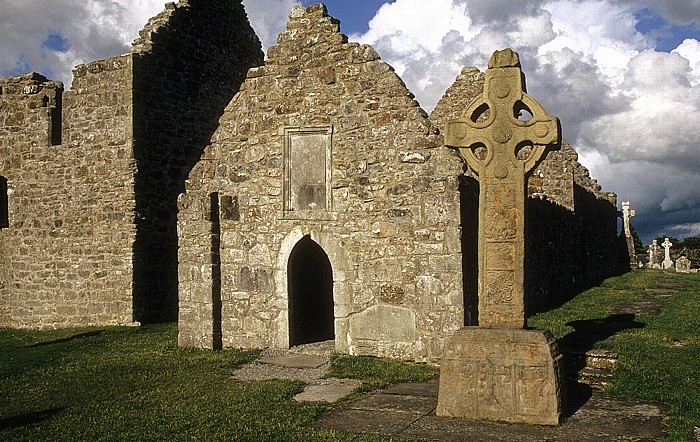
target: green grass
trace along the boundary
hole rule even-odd
[[[643,288],[671,288],[676,290],[658,317],[639,316],[634,319],[644,327],[625,330],[619,333],[616,339],[597,344],[617,351],[619,358],[612,385],[608,393],[615,396],[660,401],[669,405],[669,440],[685,441],[692,427],[700,424],[700,274],[681,274],[649,270],[641,270],[606,280],[601,286],[587,290],[559,308],[533,316],[528,321],[528,325],[535,328],[544,328],[552,330],[556,337],[561,338],[575,330],[566,323],[573,320],[606,318],[610,313],[610,309],[621,302],[641,300],[648,298]]]
[[[309,428],[310,424],[329,408],[327,404],[295,402],[291,398],[303,389],[303,383],[278,380],[240,383],[232,378],[232,371],[241,364],[255,359],[260,353],[253,351],[227,350],[219,352],[179,349],[176,345],[176,325],[168,324],[131,328],[95,328],[39,332],[33,331],[0,330],[0,441],[29,440],[55,441],[168,440],[310,441],[317,440],[365,441],[392,440]],[[411,375],[391,373],[404,370],[405,363],[395,369],[379,369],[372,382],[387,386],[396,380],[411,380]],[[376,359],[373,363],[378,367],[396,364]]]

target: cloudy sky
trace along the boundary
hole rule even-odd
[[[385,61],[394,66],[425,109],[429,112],[464,66],[476,66],[484,71],[492,51],[509,46],[519,52],[528,81],[528,92],[562,121],[564,135],[579,152],[581,161],[607,190],[616,192],[621,200],[630,200],[638,215],[632,221],[646,244],[661,233],[681,237],[700,234],[700,4],[698,0],[326,0],[330,14],[341,20],[341,28],[352,40],[373,45]],[[163,0],[0,0],[0,75],[11,75],[34,70],[70,85],[70,68],[79,63],[123,54],[149,17],[163,10]],[[312,4],[315,0],[244,0],[252,23],[266,48],[275,43],[276,35],[283,30],[289,10],[297,3]]]

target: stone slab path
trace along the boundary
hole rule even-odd
[[[431,441],[452,442],[476,441],[480,442],[505,441],[533,442],[538,441],[608,441],[612,440],[643,441],[661,440],[666,435],[663,420],[665,406],[651,402],[627,400],[606,397],[601,393],[593,391],[589,399],[559,427],[551,427],[497,423],[438,417],[434,411],[437,404],[438,383],[433,382],[420,384],[403,384],[368,397],[328,414],[313,425],[318,428],[326,428],[355,433],[423,439]]]
[[[298,401],[312,401],[335,402],[351,394],[353,390],[361,385],[360,381],[349,379],[327,378],[327,374],[332,346],[324,342],[319,344],[290,349],[289,351],[271,350],[264,351],[262,357],[252,363],[244,365],[233,373],[234,378],[244,381],[250,381],[272,379],[296,380],[306,383],[304,391],[293,398]]]

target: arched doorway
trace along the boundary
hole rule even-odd
[[[332,268],[328,257],[322,248],[307,235],[302,238],[293,248],[289,258],[287,271],[288,279],[289,331],[290,346],[334,339],[334,313]]]

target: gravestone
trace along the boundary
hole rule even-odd
[[[685,273],[690,273],[691,271],[691,262],[686,256],[682,256],[677,259],[675,264],[676,272]]]
[[[660,250],[658,245],[657,240],[653,240],[651,245],[648,247],[649,259],[647,266],[648,268],[659,269],[661,268]]]
[[[627,248],[629,256],[630,262],[630,268],[637,268],[637,258],[635,249],[634,244],[634,240],[631,233],[630,224],[630,218],[635,216],[636,214],[634,210],[630,210],[630,201],[622,202],[623,225]]]
[[[472,102],[460,119],[448,123],[444,144],[458,149],[463,158],[480,179],[479,231],[479,327],[463,327],[457,331],[448,344],[442,359],[437,414],[441,416],[547,425],[558,425],[561,411],[558,352],[553,338],[547,331],[525,329],[524,274],[524,240],[526,185],[527,174],[544,158],[548,147],[558,149],[561,139],[558,119],[547,115],[543,108],[525,92],[524,78],[517,53],[508,49],[493,53],[486,75],[483,95]],[[528,121],[518,119],[523,113],[531,117]]]
[[[670,249],[673,244],[670,242],[668,238],[665,238],[665,240],[662,244],[665,250],[664,256],[664,260],[662,264],[662,269],[669,269],[673,268],[673,261],[671,260],[670,253]]]

